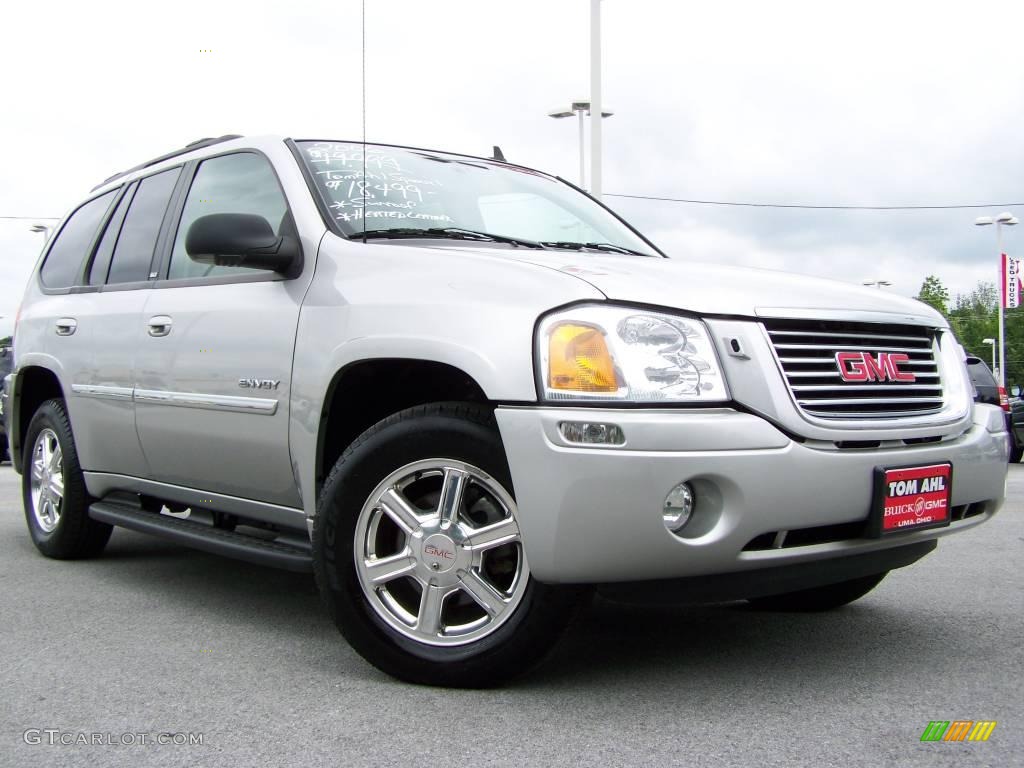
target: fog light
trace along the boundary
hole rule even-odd
[[[665,526],[670,532],[677,533],[685,526],[690,519],[695,505],[695,496],[692,488],[689,483],[683,482],[674,487],[665,498],[663,510],[663,518]]]
[[[559,429],[562,435],[568,442],[580,444],[613,445],[623,445],[625,441],[624,434],[620,427],[614,424],[585,422],[560,422]]]

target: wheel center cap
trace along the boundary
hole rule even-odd
[[[422,559],[426,566],[434,573],[443,573],[453,568],[457,560],[457,548],[452,539],[443,534],[437,533],[426,538],[423,543],[422,552]]]

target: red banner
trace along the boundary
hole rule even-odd
[[[1017,308],[1020,304],[1022,287],[1021,282],[1021,260],[1008,257],[1005,253],[1001,254],[1002,262],[1002,289],[1001,294],[1002,306],[1008,309]]]

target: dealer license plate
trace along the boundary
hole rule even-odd
[[[894,533],[946,526],[950,523],[950,514],[952,463],[944,462],[932,465],[897,468],[878,468],[875,472],[875,500],[871,526],[875,536],[882,536]]]

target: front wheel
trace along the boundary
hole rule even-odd
[[[834,609],[859,599],[875,588],[886,576],[887,572],[805,590],[782,594],[750,599],[749,603],[757,609],[788,612],[818,612]]]
[[[580,591],[543,585],[532,579],[521,541],[517,508],[504,452],[492,413],[475,405],[440,403],[408,409],[375,425],[354,442],[338,461],[321,491],[313,534],[314,566],[322,595],[340,631],[362,656],[388,674],[410,682],[457,687],[483,687],[497,684],[534,666],[550,651],[584,596]]]

